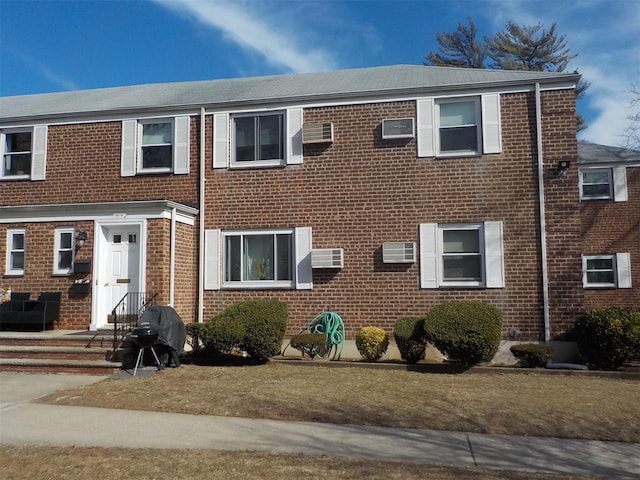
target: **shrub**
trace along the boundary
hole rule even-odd
[[[386,353],[389,343],[389,338],[387,333],[382,328],[370,326],[366,326],[361,328],[356,337],[356,346],[362,357],[369,361],[377,361]]]
[[[578,348],[584,360],[588,364],[597,368],[610,369],[616,369],[626,362],[635,358],[640,347],[640,313],[634,312],[630,309],[615,307],[606,307],[591,310],[580,315],[576,321],[574,329],[574,333]]]
[[[187,343],[191,346],[192,350],[195,354],[199,354],[203,349],[204,345],[202,340],[202,336],[203,330],[206,324],[200,323],[189,323],[185,325],[187,336]]]
[[[287,324],[288,313],[286,304],[274,299],[255,299],[236,303],[228,307],[210,320],[201,332],[201,337],[207,351],[217,354],[227,354],[237,349],[246,351],[249,356],[258,361],[264,361],[280,352]]]
[[[510,351],[519,362],[520,365],[524,367],[544,367],[553,354],[553,347],[547,345],[533,344],[521,344],[517,345],[510,346]]]
[[[407,317],[398,319],[394,325],[393,334],[394,338],[403,360],[409,364],[414,364],[425,358],[427,342],[426,335],[424,329],[424,318]]]
[[[497,351],[500,342],[502,326],[502,314],[497,308],[491,305],[476,301],[461,301],[442,304],[432,308],[425,319],[424,326],[427,340],[432,343],[451,360],[454,360],[466,365],[470,365],[490,361]]]

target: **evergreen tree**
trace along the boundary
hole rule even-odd
[[[430,52],[425,58],[425,65],[442,66],[449,66],[471,68],[485,68],[486,49],[486,45],[476,42],[477,33],[477,29],[472,19],[468,17],[469,27],[459,23],[456,31],[452,33],[446,32],[441,32],[437,34],[437,40],[440,46],[439,48],[440,52]]]

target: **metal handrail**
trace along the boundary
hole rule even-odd
[[[157,292],[148,293],[144,292],[127,292],[113,309],[111,315],[113,322],[113,353],[115,353],[126,336],[137,323],[141,315],[147,307],[155,304],[155,300],[157,296]]]

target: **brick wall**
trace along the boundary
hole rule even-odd
[[[385,141],[381,139],[380,125],[383,118],[415,117],[415,103],[407,102],[315,108],[305,110],[305,122],[330,121],[334,126],[334,142],[329,146],[305,146],[304,165],[276,169],[208,171],[206,228],[239,229],[309,226],[313,228],[313,248],[343,247],[345,252],[345,268],[339,271],[315,270],[313,291],[206,291],[206,319],[235,301],[250,297],[276,297],[288,303],[290,315],[289,333],[297,333],[315,315],[329,306],[344,318],[350,338],[362,325],[378,325],[390,332],[397,318],[408,315],[423,315],[434,305],[448,300],[471,299],[486,301],[499,307],[505,316],[505,331],[515,327],[522,332],[520,339],[535,340],[543,338],[534,106],[532,94],[502,95],[503,154],[475,158],[443,159],[417,158],[415,140]],[[501,289],[451,289],[425,290],[418,287],[418,264],[394,266],[382,263],[381,244],[390,241],[418,241],[418,224],[423,223],[479,222],[498,219],[504,222],[504,254],[506,287]],[[573,92],[545,93],[545,135],[554,137],[545,141],[548,169],[558,156],[575,155],[575,128],[572,141],[569,137],[572,123],[565,125],[573,97]],[[556,238],[574,236],[571,243],[576,243],[579,228],[559,229],[565,214],[551,218],[556,275],[561,275],[573,285],[572,260],[566,258],[575,253],[557,248]],[[550,200],[559,203],[574,186],[563,181],[548,187]],[[561,316],[574,300],[570,299],[554,308],[554,315]]]

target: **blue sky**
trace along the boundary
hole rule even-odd
[[[0,95],[4,96],[151,83],[228,78],[399,64],[421,64],[427,52],[437,49],[436,34],[442,31],[452,32],[470,16],[474,19],[481,35],[492,35],[510,20],[520,24],[557,23],[557,32],[564,35],[571,50],[579,55],[570,65],[571,70],[577,68],[592,85],[578,107],[590,126],[579,137],[599,143],[622,146],[628,122],[631,82],[640,82],[640,0],[245,0],[0,0]]]

